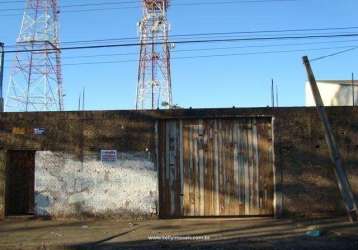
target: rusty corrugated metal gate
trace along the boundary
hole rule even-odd
[[[274,171],[273,152],[272,119],[263,117],[261,118],[209,119],[201,120],[171,120],[161,121],[159,127],[159,172],[160,216],[169,218],[178,217],[201,216],[239,216],[274,215],[273,201],[274,193]]]

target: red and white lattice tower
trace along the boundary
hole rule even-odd
[[[136,109],[146,109],[171,108],[172,106],[171,73],[170,66],[170,45],[168,36],[169,30],[169,24],[167,18],[167,10],[169,6],[169,0],[143,0],[143,19],[139,22],[140,44],[140,54],[138,76],[137,96],[136,103]]]
[[[10,112],[45,111],[64,111],[62,82],[61,61],[61,54],[59,36],[59,8],[57,0],[27,0],[25,10],[22,21],[21,30],[16,42],[17,51],[11,73],[6,97],[5,106],[6,111]]]

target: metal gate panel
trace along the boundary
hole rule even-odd
[[[273,215],[273,197],[274,193],[273,170],[273,152],[271,119],[265,118],[241,118],[233,119],[180,120],[162,121],[160,128],[160,146],[159,150],[160,166],[160,213],[162,217],[203,216],[238,216]]]

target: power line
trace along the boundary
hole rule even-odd
[[[318,57],[310,60],[311,62],[316,61],[322,60],[327,58],[332,57],[339,55],[344,54],[351,51],[358,49],[358,46],[354,47],[351,47],[351,48],[340,51],[330,54],[323,56]]]
[[[218,38],[227,37],[232,35],[255,34],[275,33],[298,32],[324,31],[352,30],[358,29],[358,26],[352,26],[350,27],[335,27],[315,28],[311,28],[289,29],[267,30],[249,31],[241,31],[223,32],[201,33],[181,34],[171,35],[171,38],[183,38],[204,37],[208,37],[217,36]],[[127,37],[123,38],[117,38],[95,39],[87,40],[67,41],[60,42],[63,44],[74,44],[87,43],[91,43],[98,42],[96,43],[109,42],[129,41],[133,40],[137,41],[139,37]],[[338,35],[338,33],[318,33],[313,34],[316,35],[332,35],[330,34]],[[6,45],[5,48],[18,47],[15,45]],[[309,33],[299,34],[302,35],[313,35]],[[285,34],[286,36],[293,34]],[[339,33],[340,34],[346,34],[344,33]]]
[[[237,1],[229,1],[211,2],[205,1],[192,3],[188,3],[172,4],[172,6],[186,6],[205,5],[216,5],[233,4],[254,3],[259,3],[280,2],[295,2],[298,0],[247,0],[239,1],[235,0]],[[140,4],[141,2],[142,1],[138,1],[132,0],[134,1],[130,1],[112,2],[88,3],[76,4],[64,5],[60,5],[60,8],[64,8],[83,7],[99,6],[116,5],[134,4]],[[0,9],[0,11],[20,11],[24,9],[22,8],[8,8],[4,9]],[[135,6],[130,6],[133,7],[137,7]],[[5,2],[0,2],[3,3]]]
[[[170,59],[177,60],[189,59],[202,58],[207,58],[224,57],[239,56],[254,55],[273,54],[277,54],[292,53],[296,52],[315,51],[330,50],[339,48],[350,47],[348,46],[341,46],[337,47],[325,47],[315,48],[303,49],[281,50],[259,51],[236,53],[215,54],[203,55],[185,56],[173,57]],[[64,66],[69,66],[88,65],[111,64],[115,64],[133,62],[137,62],[140,60],[136,59],[130,59],[126,60],[122,60],[100,61],[94,61],[73,63],[69,63],[61,64]],[[351,46],[349,50],[352,50]],[[358,45],[357,47],[354,48],[358,48]],[[312,61],[315,59],[311,60]]]
[[[296,32],[322,31],[346,30],[358,29],[358,26],[353,26],[351,27],[339,27],[317,28],[295,29],[268,30],[248,31],[242,31],[224,32],[202,33],[180,34],[174,35],[176,34],[169,36],[172,38],[187,37],[208,36],[234,35],[245,34],[254,34],[275,33]],[[86,40],[74,41],[66,42],[61,42],[70,44],[75,43],[83,43],[98,42],[115,41],[132,40],[136,40],[139,38],[137,37],[129,37],[125,38],[110,38],[106,39]]]
[[[24,0],[13,0],[9,1],[1,1],[0,4],[7,4],[22,3],[23,5],[24,1]],[[60,0],[63,1],[69,1],[73,2],[73,0]]]
[[[121,1],[101,2],[89,3],[89,1],[85,1],[85,3],[73,4],[61,5],[60,3],[59,7],[62,8],[76,7],[95,6],[116,5],[126,4],[135,3],[141,3],[141,1],[139,0],[134,0],[130,1]],[[9,4],[20,3],[24,4],[26,2],[22,0],[23,1],[1,1],[0,4]],[[4,9],[0,9],[0,11],[6,11],[19,10],[23,10],[23,8],[9,9],[11,8],[6,8]],[[73,3],[73,1],[68,0],[68,1]],[[64,0],[60,1],[62,2]]]
[[[239,35],[237,36],[232,35],[224,36],[209,36],[205,37],[197,36],[193,35],[192,37],[182,37],[179,39],[171,41],[167,41],[167,43],[171,43],[172,45],[192,42],[188,39],[195,39],[195,41],[201,40],[204,41],[208,40],[209,42],[214,41],[223,41],[240,40],[244,41],[246,40],[251,41],[251,39],[260,41],[263,40],[267,40],[264,38],[270,38],[264,36],[260,37],[244,36]],[[79,47],[96,46],[107,45],[116,42],[127,42],[123,44],[129,44],[133,46],[138,43],[138,38],[123,38],[121,39],[100,39],[96,40],[80,41],[64,42],[61,44],[66,44],[68,48],[74,46]],[[304,33],[300,34],[283,34],[284,37],[290,38],[294,39],[295,38],[299,39],[308,37],[321,38],[326,38],[339,37],[342,35],[344,38],[348,33]],[[31,42],[15,45],[10,45],[4,46],[8,51],[13,50],[19,47],[31,46]],[[320,43],[345,42],[358,41],[356,40],[345,40],[343,41],[335,41],[317,42]],[[158,43],[154,43],[154,45],[161,44],[159,41]],[[311,44],[318,44],[316,42]],[[262,46],[268,46],[266,45],[259,45]],[[306,44],[305,42],[301,44]]]
[[[209,5],[207,6],[214,5],[222,5],[243,4],[247,4],[268,3],[296,2],[299,0],[243,0],[241,1],[231,1],[209,2],[204,2],[188,3],[170,4],[173,6],[198,6]],[[66,10],[60,12],[62,13],[74,13],[99,11],[114,10],[136,9],[140,9],[140,4],[136,6],[113,7],[103,8],[80,9],[70,10]],[[65,5],[60,8],[63,8],[84,7],[99,6],[114,5],[120,5],[132,3],[137,3],[134,1],[130,2],[117,2],[88,4],[74,5]],[[20,11],[24,9],[16,8],[18,9],[0,9],[0,11]],[[21,13],[17,14],[5,14],[0,16],[18,16],[23,14]]]
[[[190,3],[176,4],[172,4],[172,6],[194,6],[211,5],[221,5],[234,4],[241,3],[239,4],[246,3],[260,3],[279,2],[297,2],[297,0],[258,0],[246,0],[242,1],[229,1],[211,2],[200,2]]]
[[[122,5],[126,4],[141,3],[139,2],[133,1],[130,1],[126,2],[109,2],[99,3],[83,4],[79,4],[63,5],[59,7],[62,9],[77,7],[85,7],[98,6],[115,5]],[[4,9],[0,9],[0,11],[4,12],[13,11],[22,11],[25,9],[23,8],[8,8]],[[133,8],[138,7],[136,6],[129,6]],[[90,10],[94,10],[96,9],[92,9]]]
[[[297,40],[306,39],[329,38],[352,37],[357,37],[358,33],[349,33],[345,34],[320,35],[293,36],[287,36],[265,37],[257,37],[241,38],[219,39],[213,39],[191,40],[185,40],[169,42],[158,42],[154,45],[159,45],[167,43],[174,44],[194,44],[215,43],[228,42],[251,41],[265,41],[286,40],[290,40],[299,39]],[[79,46],[73,46],[60,48],[60,50],[71,50],[94,49],[106,48],[125,47],[134,47],[142,45],[141,43],[125,43],[121,44],[105,44],[101,45]],[[4,53],[13,53],[34,52],[40,52],[44,50],[38,49],[26,49],[22,50],[8,50]]]
[[[268,51],[256,52],[252,52],[234,53],[220,54],[202,55],[190,56],[172,57],[171,59],[177,60],[184,59],[205,58],[222,57],[235,56],[250,55],[271,54],[291,53],[293,52],[314,51],[328,50],[332,49],[343,48],[341,47],[325,47],[323,48],[299,49],[291,50],[284,50]],[[74,63],[64,64],[62,65],[71,66],[80,65],[101,64],[112,64],[124,62],[137,62],[140,60],[122,60],[120,61],[100,61],[94,62]]]
[[[341,43],[352,42],[358,42],[358,40],[348,40],[344,41],[332,41],[320,42],[298,43],[282,43],[278,44],[260,45],[235,46],[231,46],[207,48],[182,49],[177,50],[173,50],[172,53],[186,52],[201,51],[227,50],[239,49],[250,48],[261,48],[278,47],[301,46],[311,45],[322,44]],[[63,56],[60,58],[65,59],[89,58],[104,57],[123,56],[130,55],[138,55],[138,52],[128,52],[124,53],[117,53],[95,54],[80,55],[72,56]],[[355,45],[347,46],[334,47],[337,48],[350,48]],[[10,60],[6,60],[7,62],[12,61]]]

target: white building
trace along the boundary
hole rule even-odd
[[[354,81],[353,87],[352,84],[352,80],[343,80],[339,81],[335,80],[317,80],[317,83],[323,102],[325,106],[353,106],[353,90],[354,92],[354,104],[358,107],[358,81]],[[306,82],[305,89],[305,106],[315,106],[315,102],[312,93],[311,87],[309,82]]]

